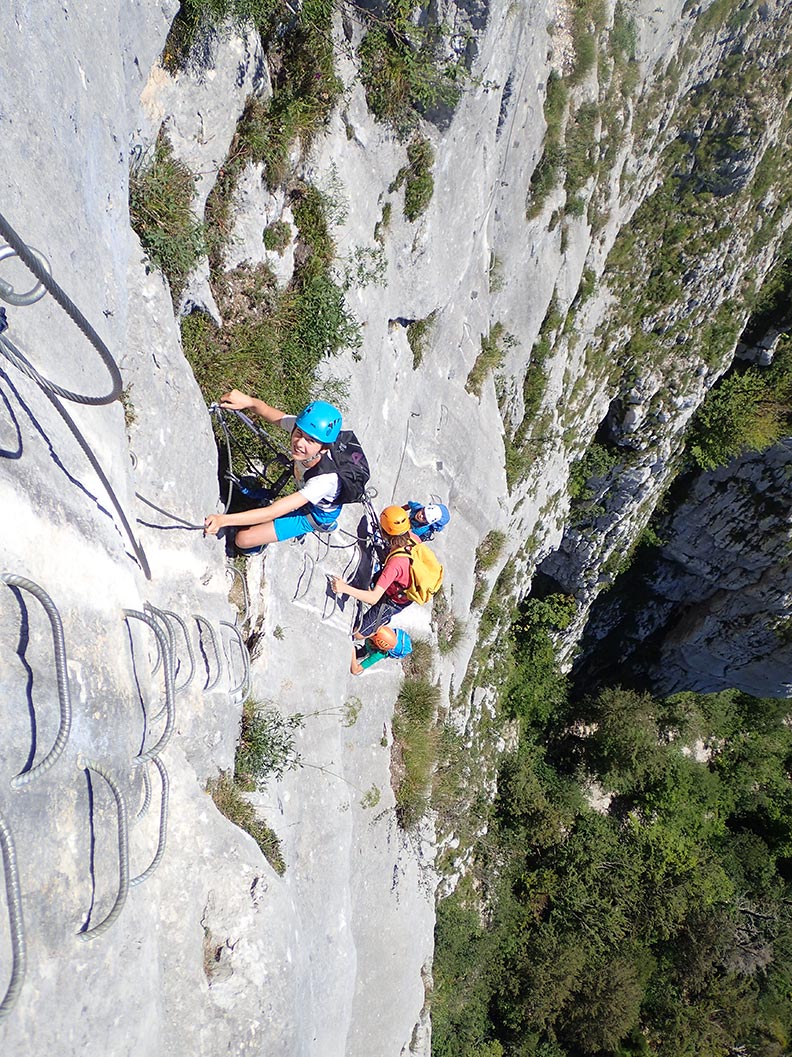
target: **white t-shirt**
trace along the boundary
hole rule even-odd
[[[321,473],[317,474],[306,481],[304,477],[305,469],[298,460],[293,462],[294,474],[298,490],[308,503],[325,511],[332,511],[338,508],[337,498],[341,489],[341,483],[336,473]],[[291,433],[296,423],[296,416],[286,415],[280,421],[281,427]],[[332,456],[328,452],[326,457],[332,461]]]

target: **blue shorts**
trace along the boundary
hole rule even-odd
[[[320,531],[317,525],[326,526],[326,530],[330,531],[335,527],[341,507],[334,508],[330,511],[324,511],[307,504],[293,513],[276,519],[273,524],[278,542]],[[309,521],[308,514],[312,517]]]

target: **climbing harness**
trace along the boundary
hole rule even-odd
[[[265,505],[276,499],[293,478],[293,465],[291,457],[273,443],[266,432],[241,411],[225,408],[214,402],[208,407],[214,423],[221,434],[225,457],[223,475],[228,482],[228,490],[224,508],[226,514],[232,503],[234,486],[244,494],[249,483],[242,479],[249,476],[255,499]],[[234,468],[236,454],[238,462],[244,463],[245,473],[238,475]],[[230,423],[238,423],[241,428],[231,428]]]

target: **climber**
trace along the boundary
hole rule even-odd
[[[437,534],[441,532],[450,519],[449,509],[443,504],[431,504],[423,505],[413,501],[409,501],[402,508],[409,513],[412,533],[419,539],[428,542]]]
[[[289,539],[318,531],[331,531],[335,526],[340,509],[338,498],[341,486],[329,449],[340,433],[342,420],[341,412],[331,404],[318,400],[307,405],[295,418],[261,401],[235,389],[221,396],[220,406],[240,411],[251,410],[268,422],[279,425],[291,433],[290,450],[297,490],[292,494],[280,497],[267,506],[231,514],[212,514],[204,519],[204,535],[215,535],[223,528],[236,529],[236,549],[239,554],[248,555],[259,553],[270,543]]]
[[[354,653],[350,670],[353,675],[360,675],[366,669],[386,657],[402,658],[412,653],[412,642],[407,632],[402,629],[393,629],[388,625],[384,625],[366,639],[362,654]]]
[[[405,549],[409,551],[415,541],[411,533],[409,516],[402,507],[393,505],[382,510],[379,521],[388,551],[388,556],[373,588],[367,590],[351,586],[338,576],[330,576],[330,586],[336,595],[348,595],[371,606],[362,616],[353,634],[354,639],[361,640],[370,636],[410,604],[411,600],[406,595],[404,590],[410,586],[410,559]],[[356,655],[353,648],[353,667],[356,662]],[[401,554],[393,553],[402,550]]]

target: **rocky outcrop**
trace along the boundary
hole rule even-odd
[[[734,687],[757,697],[790,697],[789,605],[792,586],[789,567],[790,531],[789,477],[792,442],[784,441],[763,454],[751,453],[716,471],[695,476],[678,507],[658,524],[664,545],[639,552],[635,563],[593,607],[577,668],[588,677],[620,678],[620,671],[647,682],[661,695],[683,690],[714,692]]]
[[[789,501],[789,484],[792,462],[792,440],[759,454],[746,455],[728,468],[701,476],[670,523],[668,544],[662,549],[659,566],[650,582],[653,599],[669,607],[658,663],[652,674],[659,692],[670,693],[683,688],[709,693],[733,686],[757,697],[792,696],[792,643],[789,636],[792,575],[789,558],[792,539],[792,514]]]

